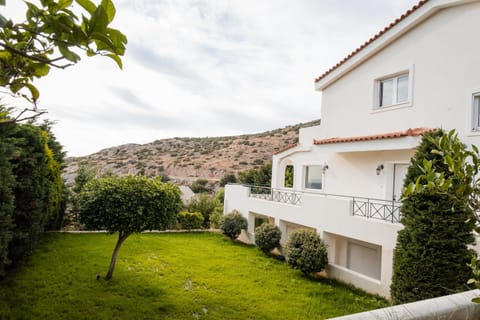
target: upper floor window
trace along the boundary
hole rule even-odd
[[[472,108],[473,106],[472,113],[472,131],[480,131],[480,93],[477,93],[473,95],[473,99],[472,101],[473,103]]]
[[[305,188],[312,189],[317,189],[321,190],[322,189],[323,171],[323,166],[319,165],[312,165],[310,166],[306,166],[305,169]]]
[[[377,82],[377,90],[376,103],[378,108],[390,106],[405,103],[409,101],[409,73],[405,73],[397,76],[379,80]]]

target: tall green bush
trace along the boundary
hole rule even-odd
[[[61,195],[63,191],[63,182],[60,174],[63,157],[61,146],[50,132],[50,124],[37,125],[33,123],[21,124],[11,120],[9,110],[0,105],[0,276],[4,273],[5,267],[11,263],[15,265],[31,253],[48,221],[54,221],[61,213]]]
[[[42,134],[46,141],[44,148],[47,162],[46,165],[46,177],[49,182],[49,193],[48,200],[49,212],[47,220],[46,228],[50,230],[58,230],[62,227],[64,214],[65,214],[66,202],[65,196],[67,196],[66,187],[62,178],[61,173],[65,155],[63,148],[58,142],[51,131],[50,123],[47,122],[41,126]]]
[[[210,217],[213,213],[217,207],[221,207],[222,205],[216,198],[208,194],[201,194],[191,199],[191,200],[188,206],[188,211],[193,212],[200,212],[204,218],[203,227],[206,228],[210,228]]]
[[[328,257],[327,246],[316,232],[312,230],[303,229],[299,229],[292,232],[289,236],[284,248],[284,253],[287,261],[293,268],[298,269],[305,274],[309,274],[322,271],[328,264]]]
[[[471,198],[474,190],[473,180],[479,169],[478,153],[475,146],[473,151],[469,151],[453,131],[446,133],[440,129],[424,135],[415,155],[412,159],[405,179],[401,211],[401,223],[405,226],[398,234],[395,253],[391,291],[392,301],[396,304],[405,303],[449,294],[466,289],[467,280],[472,277],[472,272],[468,265],[471,261],[473,254],[468,246],[474,243],[473,229],[475,225]]]
[[[13,190],[15,200],[14,204],[15,208],[13,216],[14,221],[13,236],[9,246],[9,255],[11,260],[15,263],[25,256],[31,253],[45,227],[51,211],[51,202],[54,190],[54,183],[49,175],[48,164],[48,158],[46,152],[47,140],[41,129],[31,124],[17,125],[12,137],[15,147],[15,155],[11,157],[11,162],[15,179],[15,184]]]
[[[210,216],[210,228],[216,229],[220,228],[221,223],[222,223],[224,207],[222,206],[216,206],[214,210]]]
[[[12,187],[13,189],[14,179],[10,162],[8,160],[11,154],[11,147],[8,141],[8,133],[12,125],[0,125],[0,279],[5,274],[5,267],[9,264],[8,253],[8,246],[13,235],[12,230],[13,229],[12,218],[14,207],[14,201]]]

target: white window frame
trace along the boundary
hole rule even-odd
[[[480,92],[477,92],[472,94],[471,102],[470,107],[470,122],[469,120],[470,131],[476,133],[480,133]]]
[[[407,69],[394,73],[385,76],[379,77],[374,80],[374,85],[373,104],[372,112],[381,112],[383,111],[412,106],[413,96],[413,84],[414,70],[413,65],[411,68]],[[392,97],[393,103],[388,105],[380,105],[381,83],[389,80],[393,80],[392,88],[395,88],[392,93],[393,99]],[[407,85],[408,91],[407,100],[398,102],[398,79],[405,76],[408,76],[408,83]]]
[[[324,180],[325,172],[325,166],[323,165],[315,164],[311,164],[309,165],[305,165],[303,168],[303,188],[306,190],[317,192],[323,192],[324,188],[325,178]],[[322,171],[321,178],[321,188],[309,188],[307,187],[308,169],[310,167],[320,167]]]

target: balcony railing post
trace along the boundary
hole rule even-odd
[[[367,211],[366,209],[367,218],[370,218],[371,216],[371,207],[370,200],[371,199],[367,198]]]
[[[355,207],[356,203],[355,201],[355,197],[353,197],[352,200],[352,216],[356,215],[355,214]]]

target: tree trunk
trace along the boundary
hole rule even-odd
[[[105,280],[108,280],[112,278],[117,257],[118,252],[121,246],[126,239],[131,233],[127,233],[123,234],[120,231],[119,236],[116,245],[113,252],[109,268],[106,277],[105,275]]]

